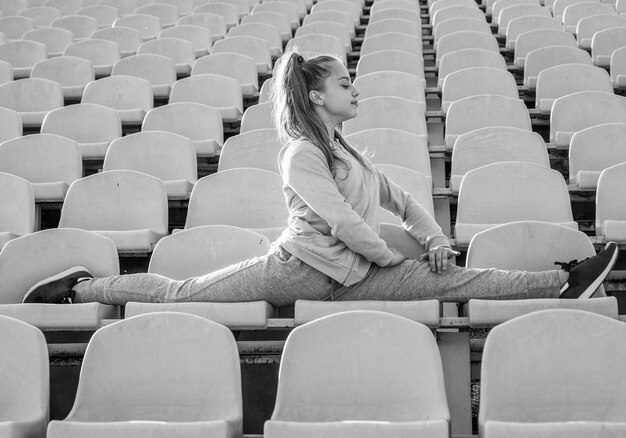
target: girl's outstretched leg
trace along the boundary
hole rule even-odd
[[[54,278],[50,278],[35,286],[25,295],[24,302],[55,302],[57,295],[70,297],[72,302],[99,302],[104,304],[123,305],[131,301],[141,302],[245,302],[262,300],[279,307],[292,304],[298,299],[321,300],[330,297],[332,284],[329,277],[310,267],[278,246],[266,256],[248,260],[205,275],[184,280],[174,280],[155,274],[131,274],[89,279],[77,282],[78,278],[64,276],[62,280],[74,279],[73,283],[54,284]]]

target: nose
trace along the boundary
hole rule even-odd
[[[357,88],[353,86],[353,91],[352,93],[353,97],[357,97],[360,94]]]

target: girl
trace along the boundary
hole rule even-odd
[[[306,60],[297,52],[287,52],[276,64],[272,89],[275,123],[284,145],[278,157],[285,198],[289,211],[288,226],[266,256],[249,260],[203,276],[177,281],[153,274],[138,274],[93,278],[84,267],[75,267],[40,282],[26,293],[23,302],[96,302],[123,305],[130,301],[149,302],[179,302],[183,301],[236,302],[264,300],[276,306],[291,305],[298,299],[315,300],[410,300],[437,299],[444,301],[464,302],[472,298],[494,299],[549,298],[590,298],[616,262],[618,251],[616,243],[609,243],[598,255],[570,269],[536,272],[470,269],[455,266],[447,261],[455,254],[441,229],[425,209],[347,143],[338,130],[341,123],[356,116],[359,93],[352,84],[346,67],[335,57],[319,56]],[[404,227],[428,251],[417,260],[409,260],[379,237],[378,206],[384,207],[402,218]]]

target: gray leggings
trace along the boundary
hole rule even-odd
[[[445,302],[465,302],[472,298],[489,299],[555,298],[559,296],[560,282],[557,270],[540,272],[508,271],[493,269],[472,269],[448,265],[448,270],[438,274],[430,271],[429,263],[407,260],[393,267],[381,267],[373,265],[365,279],[353,286],[344,286],[290,254],[280,246],[276,246],[268,255],[248,260],[202,276],[179,281],[154,274],[132,274],[91,279],[78,283],[75,287],[75,302],[98,302],[106,304],[124,305],[128,302],[242,302],[263,300],[277,307],[295,304],[296,299],[317,300],[385,300],[402,301],[436,299]]]

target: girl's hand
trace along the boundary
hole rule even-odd
[[[390,267],[395,266],[403,262],[406,258],[404,255],[394,248],[390,248],[391,251],[393,256],[391,262],[387,265],[385,266]]]
[[[428,252],[421,255],[418,261],[423,261],[428,260],[430,264],[431,272],[441,273],[443,271],[447,270],[448,263],[448,259],[456,256],[460,255],[460,252],[452,250],[451,248],[442,246],[432,249]]]

